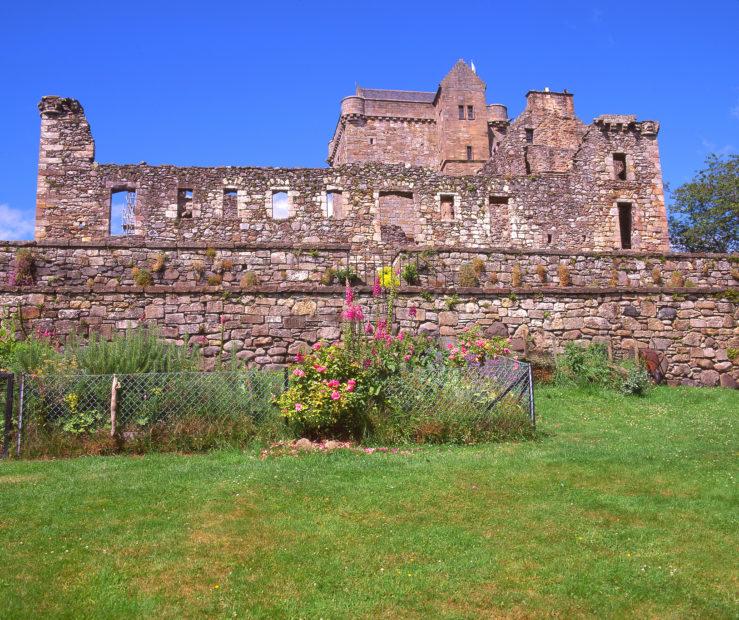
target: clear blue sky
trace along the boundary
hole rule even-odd
[[[675,186],[689,179],[709,152],[735,152],[739,147],[739,1],[723,0],[652,2],[648,0],[488,2],[259,2],[21,2],[8,0],[0,8],[0,238],[32,236],[39,123],[36,104],[45,93],[80,99],[92,126],[99,162],[171,163],[181,165],[254,165],[323,166],[341,98],[352,92],[356,82],[369,87],[433,90],[458,57],[472,59],[488,87],[488,101],[507,103],[511,117],[522,111],[526,90],[546,87],[575,93],[576,114],[587,123],[600,113],[635,113],[640,118],[661,120],[660,142],[665,180]]]

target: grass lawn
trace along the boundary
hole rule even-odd
[[[735,488],[739,394],[726,389],[658,388],[644,399],[545,387],[536,389],[542,436],[536,441],[467,447],[424,447],[407,454],[315,454],[259,460],[258,451],[190,456],[99,457],[57,461],[0,463],[0,618],[87,617],[428,618],[582,616],[615,617],[737,617],[737,494]]]

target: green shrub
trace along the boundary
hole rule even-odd
[[[607,351],[604,345],[592,343],[587,346],[582,346],[576,343],[567,343],[564,352],[556,357],[555,380],[560,383],[582,385],[593,385],[603,387],[612,387],[614,383],[614,371],[609,362]]]
[[[341,285],[345,284],[347,280],[352,285],[356,284],[360,282],[360,280],[356,272],[352,266],[348,266],[346,267],[341,267],[335,270],[336,278]]]
[[[179,346],[173,343],[160,340],[156,329],[146,328],[136,328],[121,334],[117,334],[109,341],[96,334],[92,334],[88,342],[81,343],[73,339],[67,344],[66,356],[74,359],[80,371],[89,374],[121,374],[188,371],[200,370],[201,356],[198,347]]]
[[[410,285],[416,285],[420,283],[420,278],[417,265],[414,263],[408,263],[403,267],[401,275],[403,280]]]
[[[626,373],[621,382],[620,391],[625,394],[629,395],[644,396],[652,386],[649,374],[643,366],[632,361],[633,362],[624,362],[622,366]]]

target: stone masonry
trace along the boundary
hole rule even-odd
[[[158,323],[165,337],[183,343],[186,335],[211,357],[222,350],[254,365],[283,365],[300,346],[338,337],[342,294],[337,275],[347,269],[358,276],[358,297],[368,303],[369,289],[380,266],[414,267],[418,278],[401,286],[398,312],[401,327],[448,338],[464,325],[478,323],[490,334],[511,336],[517,351],[551,353],[569,341],[602,341],[618,356],[632,355],[635,349],[653,349],[663,358],[670,383],[735,386],[739,379],[737,293],[739,262],[736,256],[670,253],[657,137],[659,122],[606,113],[587,125],[576,116],[572,93],[533,89],[526,96],[526,108],[517,118],[509,120],[505,104],[487,104],[486,85],[469,65],[459,60],[434,91],[398,91],[362,88],[342,101],[325,168],[188,167],[97,162],[91,129],[79,101],[55,96],[42,98],[35,242],[0,242],[0,297],[4,314],[22,317],[22,329],[49,328],[59,334],[119,331],[143,323]],[[33,253],[34,276],[19,285],[14,274],[19,252]]]

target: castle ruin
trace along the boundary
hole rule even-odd
[[[33,285],[0,285],[0,296],[6,308],[19,307],[29,323],[49,324],[60,334],[79,330],[109,332],[152,320],[161,325],[164,335],[177,341],[188,335],[213,355],[222,348],[250,364],[283,365],[292,351],[319,338],[336,338],[341,302],[335,271],[350,268],[368,286],[380,265],[415,263],[419,277],[402,288],[399,314],[402,327],[450,337],[460,325],[476,322],[492,333],[509,335],[520,350],[550,351],[571,340],[600,341],[624,355],[637,348],[653,348],[665,358],[666,374],[672,382],[734,385],[739,373],[726,351],[737,347],[736,270],[731,256],[670,253],[658,144],[659,122],[606,113],[587,125],[577,117],[571,92],[528,91],[524,112],[510,120],[505,105],[487,102],[486,85],[469,65],[459,60],[433,92],[382,90],[359,87],[342,101],[325,168],[192,167],[97,163],[91,129],[79,101],[49,95],[42,99],[35,241],[0,245],[0,283],[12,270],[14,252],[23,245],[34,249],[36,269]],[[471,282],[459,273],[474,260],[483,265]],[[144,283],[131,275],[138,268],[152,276]],[[448,295],[463,299],[459,306],[449,309]],[[413,319],[402,307],[418,307]]]

